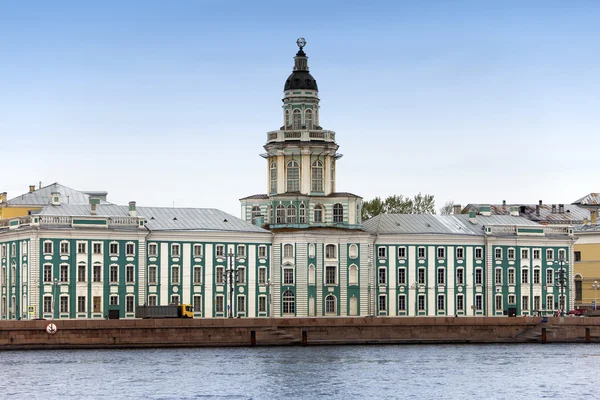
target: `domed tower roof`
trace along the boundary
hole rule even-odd
[[[284,86],[284,91],[300,89],[305,89],[318,91],[318,87],[315,79],[309,72],[307,61],[308,58],[302,49],[306,45],[306,41],[302,38],[299,38],[296,42],[300,49],[294,58],[295,62],[294,69],[291,75],[287,79]]]

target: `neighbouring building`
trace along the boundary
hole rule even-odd
[[[488,207],[462,215],[381,215],[363,222],[361,218],[362,197],[337,189],[336,175],[340,159],[335,132],[321,128],[318,86],[309,71],[304,39],[299,39],[292,74],[285,80],[281,129],[268,132],[264,155],[267,169],[267,192],[241,198],[241,220],[217,209],[138,207],[134,201],[126,205],[109,204],[101,193],[85,193],[76,203],[72,196],[55,189],[32,191],[31,211],[0,220],[1,318],[134,318],[136,305],[193,304],[195,318],[242,317],[350,316],[437,316],[550,315],[573,306],[571,290],[574,232],[570,224],[544,225],[518,215],[493,215]]]

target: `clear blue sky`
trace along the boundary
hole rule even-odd
[[[336,131],[342,157],[338,165],[338,189],[370,198],[395,194],[412,195],[421,192],[435,195],[438,208],[449,199],[458,203],[543,202],[568,203],[590,192],[598,192],[600,133],[600,1],[317,1],[313,2],[139,1],[0,1],[0,189],[13,197],[26,191],[29,184],[58,182],[81,190],[107,190],[111,201],[122,203],[132,200],[147,206],[215,207],[239,216],[239,198],[266,191],[266,163],[260,156],[268,131],[280,128],[283,83],[292,69],[297,37],[306,37],[310,69],[320,85],[322,127]]]

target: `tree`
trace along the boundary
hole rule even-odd
[[[446,202],[443,207],[439,208],[441,209],[439,210],[441,215],[451,215],[453,212],[454,205],[454,201],[452,200],[450,200]]]
[[[435,214],[435,201],[433,195],[423,195],[420,193],[411,198],[400,195],[394,195],[387,197],[383,202],[380,197],[377,197],[372,200],[363,202],[362,213],[362,219],[366,220],[380,214]]]

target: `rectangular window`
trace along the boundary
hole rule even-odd
[[[157,296],[155,295],[150,295],[148,298],[148,305],[151,306],[156,306],[157,304]]]
[[[403,285],[406,284],[406,269],[404,268],[399,268],[398,271],[398,283],[399,285]]]
[[[406,311],[406,296],[404,295],[399,295],[398,300],[398,311]]]
[[[501,268],[497,268],[495,271],[495,284],[497,285],[501,285],[502,283],[502,270]]]
[[[258,270],[258,283],[261,285],[265,285],[266,283],[267,277],[266,279],[267,271],[266,267],[260,267]]]
[[[69,300],[68,296],[60,296],[60,312],[63,313],[68,313],[69,311]]]
[[[522,272],[522,284],[528,284],[529,282],[529,278],[528,271],[527,269],[523,269]]]
[[[443,268],[438,268],[437,273],[437,284],[440,285],[445,285],[445,269]]]
[[[95,264],[93,267],[93,282],[101,282],[102,280],[102,269],[101,265]]]
[[[445,296],[443,295],[438,295],[437,300],[437,309],[440,310],[445,310]]]
[[[240,313],[245,313],[246,311],[246,307],[245,296],[238,296],[237,299],[237,312]]]
[[[325,284],[332,284],[330,285],[336,284],[337,280],[337,267],[333,266],[326,266],[325,280]]]
[[[202,267],[200,266],[195,266],[193,272],[193,278],[194,284],[201,284],[202,282]]]
[[[78,265],[78,282],[85,282],[86,280],[86,266],[84,265]]]
[[[482,295],[477,294],[475,300],[475,307],[477,311],[481,311],[483,308],[483,299]]]
[[[508,284],[510,285],[514,285],[515,283],[515,270],[514,268],[510,268],[508,271]]]
[[[326,253],[326,258],[333,259],[337,258],[336,251],[337,249],[335,245],[332,245],[330,244],[325,247]]]
[[[421,258],[425,258],[425,248],[423,247],[419,247],[418,250],[418,258],[423,259]]]
[[[135,247],[134,243],[127,243],[126,246],[126,255],[129,256],[134,256],[135,254]]]
[[[384,268],[379,268],[378,273],[378,284],[381,285],[385,285],[387,281],[386,278],[386,269]]]
[[[524,259],[528,259],[529,257],[529,250],[527,249],[521,249],[521,258]]]
[[[540,269],[536,269],[538,268],[534,269],[533,282],[535,284],[540,284],[541,277],[540,276]]]
[[[259,246],[258,249],[258,254],[259,258],[266,258],[266,246]]]
[[[480,248],[476,248],[475,251],[475,259],[480,260],[483,258],[483,250]]]
[[[50,264],[45,264],[44,267],[44,279],[43,277],[44,282],[52,282],[52,265]],[[3,281],[5,282],[6,280],[5,275]]]
[[[463,311],[464,309],[464,296],[460,294],[456,296],[456,307],[457,311]]]
[[[68,282],[69,280],[69,265],[65,264],[62,264],[60,267],[60,281],[63,282]]]
[[[78,303],[77,312],[82,313],[86,312],[86,297],[84,296],[78,296]]]
[[[558,259],[560,260],[564,260],[566,259],[565,254],[565,250],[563,249],[559,249],[558,252]]]
[[[502,249],[500,248],[496,248],[495,251],[495,259],[502,259]]]
[[[438,247],[437,250],[437,257],[440,258],[445,258],[445,248],[443,247]]]
[[[246,251],[245,253],[246,247],[243,245],[238,245],[237,248],[237,257],[245,257],[246,255]]]
[[[174,257],[179,257],[180,255],[180,245],[178,244],[172,244],[171,247],[171,256]]]
[[[224,282],[224,268],[220,266],[219,265],[216,269],[215,282],[218,284],[223,284]]]
[[[111,295],[109,301],[111,306],[118,306],[119,304],[119,299],[118,295]],[[155,298],[156,300],[156,296],[154,296]]]
[[[170,304],[175,305],[179,305],[180,303],[180,299],[179,295],[172,295],[171,297]]]
[[[418,284],[425,284],[425,269],[423,268],[419,268],[418,273]]]
[[[581,251],[575,251],[574,254],[575,258],[575,262],[581,262],[582,258],[581,257]]]
[[[286,285],[293,285],[294,283],[294,270],[291,268],[284,268],[283,271],[283,284]]]
[[[148,247],[148,255],[151,256],[157,256],[158,251],[158,247],[157,244],[149,244]]]
[[[179,266],[177,266],[173,265],[171,268],[171,283],[174,284],[179,284],[180,282],[180,270]]]
[[[46,313],[51,313],[52,311],[52,297],[50,296],[44,296],[43,305],[43,312]]]
[[[245,276],[245,267],[243,267],[239,266],[236,271],[237,275],[237,283],[243,285],[246,283]]]
[[[529,296],[522,296],[522,310],[525,311],[529,310]]]
[[[516,304],[516,295],[512,294],[511,293],[508,297],[508,303],[511,304]]]
[[[507,250],[507,258],[510,260],[514,260],[515,258],[515,249],[511,248]]]
[[[383,312],[387,311],[386,296],[384,295],[380,295],[379,298],[379,309],[377,309],[381,312]]]
[[[457,285],[463,285],[464,283],[464,269],[462,268],[457,268],[456,273],[456,281]]]
[[[502,297],[501,295],[497,295],[495,298],[495,309],[498,310],[502,310],[503,308],[503,304]]]
[[[480,268],[476,268],[475,271],[475,284],[478,285],[482,285],[483,281],[483,276],[482,278],[483,272],[484,271]]]
[[[202,296],[200,295],[194,295],[193,298],[193,302],[192,307],[193,305],[193,311],[196,313],[201,313],[202,307]]]
[[[102,312],[101,301],[101,297],[99,296],[94,296],[93,299],[93,311],[94,313],[98,313]]]
[[[217,295],[215,299],[215,309],[216,313],[223,313],[224,311],[224,297],[221,295]]]
[[[418,298],[418,310],[420,311],[424,311],[425,309],[425,295],[419,295]]]
[[[67,242],[61,242],[60,245],[60,253],[63,254],[68,254],[69,252],[69,243]]]
[[[126,296],[126,313],[133,313],[134,311],[134,297],[132,296]]]
[[[464,257],[464,249],[461,247],[460,247],[456,249],[456,258],[459,259],[463,259]]]
[[[554,270],[550,269],[547,269],[546,272],[546,285],[553,285],[554,283]]]
[[[546,252],[546,256],[547,260],[553,260],[554,256],[554,253],[552,249],[547,249]]]
[[[126,268],[126,282],[129,283],[134,283],[135,279],[134,266],[132,265],[127,265]]]
[[[548,295],[546,301],[546,309],[549,310],[553,310],[554,308],[554,300],[553,295]]]
[[[44,242],[44,254],[51,254],[53,253],[52,242]],[[4,246],[4,258],[6,255],[6,251]]]
[[[258,301],[258,312],[266,312],[266,297],[264,296],[259,296]]]
[[[541,296],[537,295],[535,296],[534,297],[534,310],[537,311],[541,310]]]
[[[540,259],[540,250],[538,249],[534,249],[533,252],[533,258],[536,259]]]
[[[153,284],[157,283],[157,266],[155,265],[150,265],[148,268],[148,282]]]
[[[225,249],[224,245],[216,245],[216,256],[219,257],[224,257],[225,255]]]
[[[93,243],[93,253],[96,254],[102,254],[102,243]]]
[[[87,243],[83,242],[79,242],[77,245],[78,251],[76,251],[80,254],[84,254],[87,253]]]
[[[193,251],[194,257],[202,257],[203,252],[202,251],[202,245],[198,244],[195,244],[193,248]]]
[[[109,251],[111,256],[117,256],[119,253],[119,247],[118,243],[114,242],[109,244]]]
[[[378,247],[378,257],[381,258],[386,258],[386,247]]]
[[[111,265],[110,268],[110,282],[113,283],[117,283],[118,281],[119,270],[119,266],[117,265]]]
[[[404,247],[399,247],[398,250],[398,258],[406,258],[406,248]]]

